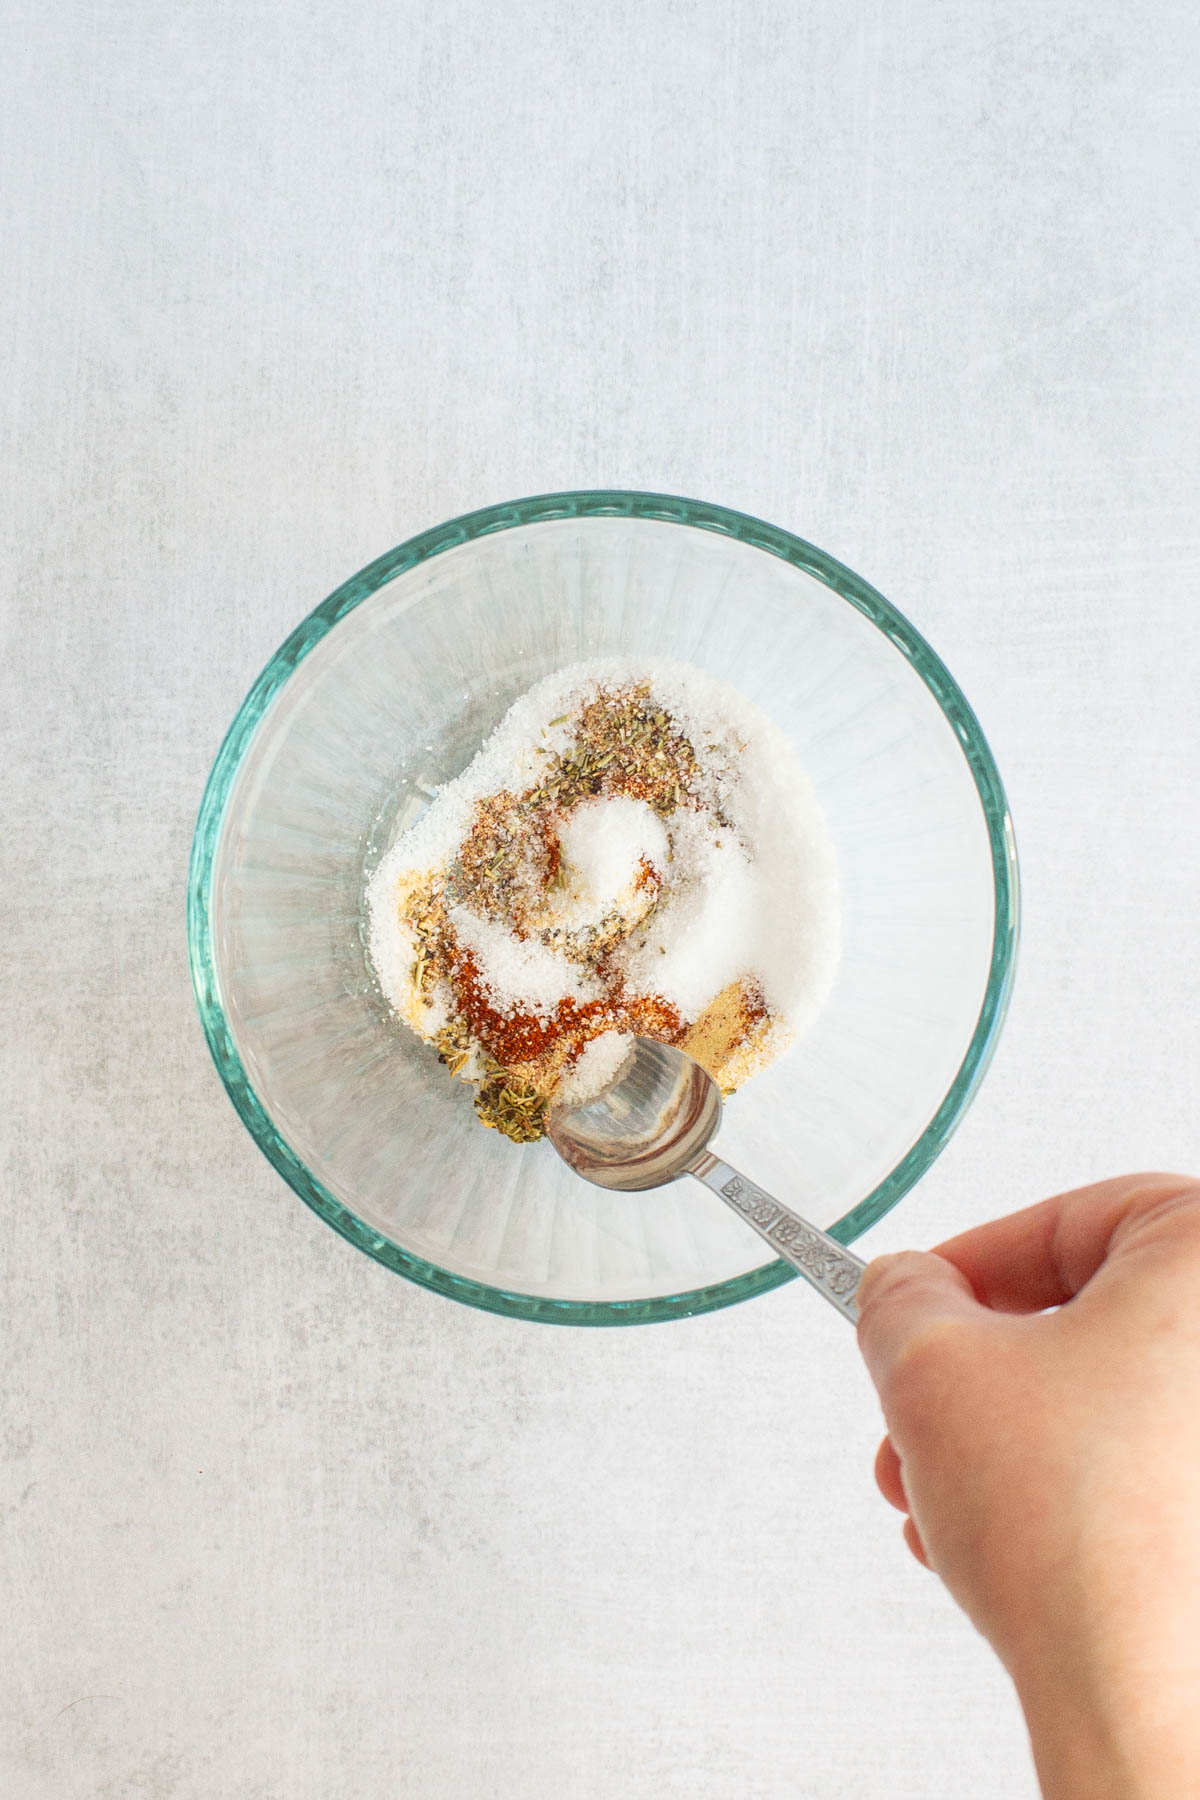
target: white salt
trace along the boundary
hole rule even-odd
[[[520,939],[500,922],[459,905],[450,909],[448,917],[460,945],[472,954],[484,985],[488,988],[498,1012],[524,1011],[551,1017],[565,998],[581,1002],[602,997],[601,984],[535,937]]]
[[[672,876],[644,933],[633,936],[620,963],[631,991],[657,993],[677,1008],[684,1019],[695,1019],[725,986],[752,970],[756,974],[755,936],[762,904],[760,872],[730,828],[715,826],[709,817],[681,808],[668,823],[673,852]]]
[[[385,992],[404,1013],[411,1003],[409,942],[398,950],[397,896],[414,877],[448,867],[471,826],[476,806],[503,789],[519,792],[538,783],[553,757],[572,744],[577,713],[601,688],[622,689],[649,681],[655,707],[668,712],[697,752],[687,791],[702,810],[682,806],[665,824],[637,800],[614,797],[580,803],[560,828],[568,887],[554,905],[561,923],[576,924],[609,902],[621,907],[643,855],[663,879],[656,907],[618,952],[630,991],[661,995],[691,1021],[735,977],[757,979],[769,1011],[796,1032],[805,1028],[832,988],[840,937],[836,863],[824,815],[783,731],[733,688],[698,668],[657,658],[609,658],[563,668],[539,682],[514,703],[464,773],[442,787],[425,814],[398,838],[378,868],[368,890],[372,955]],[[459,907],[451,917],[465,946],[472,949],[501,1010],[522,1005],[548,1014],[563,997],[592,997],[596,986],[563,953]]]
[[[581,801],[569,815],[559,832],[559,844],[573,924],[581,917],[597,922],[612,910],[625,910],[636,894],[642,861],[660,873],[666,868],[669,847],[666,829],[654,810],[643,801],[620,795]]]
[[[572,1107],[580,1106],[595,1098],[620,1075],[632,1052],[634,1040],[630,1034],[608,1031],[588,1041],[582,1051],[559,1084],[555,1094],[555,1103]]]

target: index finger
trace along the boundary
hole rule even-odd
[[[1192,1188],[1200,1190],[1197,1179],[1157,1171],[1116,1177],[1065,1192],[934,1245],[934,1252],[957,1267],[969,1282],[977,1299],[994,1310],[1023,1313],[1063,1304],[1078,1292],[1106,1259],[1116,1229],[1124,1221]]]

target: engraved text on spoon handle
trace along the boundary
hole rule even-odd
[[[721,1197],[783,1257],[851,1322],[857,1322],[856,1292],[865,1264],[831,1237],[796,1214],[711,1153],[705,1152],[690,1165],[690,1172]]]

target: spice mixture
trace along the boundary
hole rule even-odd
[[[423,817],[397,840],[372,879],[369,891],[372,954],[387,997],[452,1074],[475,1085],[478,1118],[518,1143],[543,1136],[545,1109],[556,1096],[577,1102],[600,1090],[618,1069],[632,1033],[678,1044],[711,1071],[727,1094],[786,1048],[823,999],[831,983],[837,945],[836,881],[827,832],[806,779],[778,729],[736,693],[698,670],[674,664],[610,660],[558,671],[517,701],[463,775],[444,786]]]

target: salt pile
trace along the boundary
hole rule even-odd
[[[514,703],[465,772],[442,788],[423,817],[394,843],[369,885],[370,943],[381,985],[398,1012],[466,1078],[477,1079],[481,1064],[508,1076],[506,1107],[528,1088],[517,1123],[521,1131],[560,1087],[577,1104],[589,1080],[603,1086],[632,1031],[677,1042],[711,1069],[727,1092],[775,1056],[809,1023],[831,987],[839,947],[836,869],[828,831],[809,782],[781,731],[736,691],[699,669],[664,661],[614,658],[563,668]]]
[[[582,1105],[600,1094],[604,1089],[617,1080],[630,1058],[634,1040],[629,1034],[609,1031],[590,1039],[557,1087],[554,1098],[557,1104],[574,1107]]]

